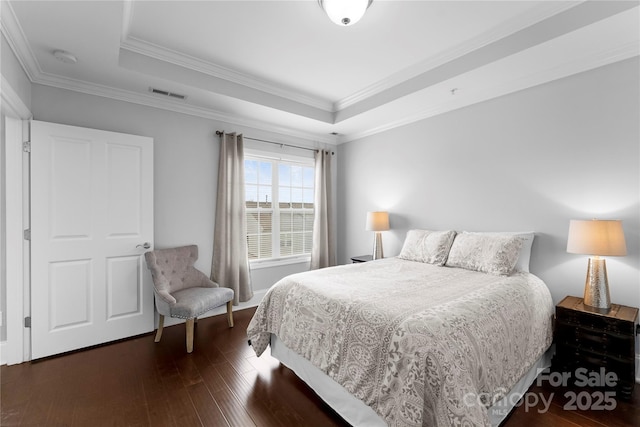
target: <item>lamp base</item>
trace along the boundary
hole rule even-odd
[[[584,304],[593,308],[599,312],[606,313],[610,310],[611,306],[605,259],[597,257],[589,258],[587,274],[584,291]]]
[[[380,259],[384,258],[383,253],[383,248],[382,243],[381,232],[375,232],[374,242],[373,249],[373,260]]]

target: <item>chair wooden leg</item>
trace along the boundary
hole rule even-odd
[[[228,321],[229,327],[233,327],[234,325],[232,309],[232,305],[233,305],[232,301],[228,301],[227,304]]]
[[[157,330],[154,342],[159,342],[161,339],[162,334],[163,330],[164,322],[164,315],[159,315],[159,321]]]
[[[187,353],[192,353],[193,349],[194,327],[194,320],[193,318],[191,319],[187,319],[186,322],[186,341]]]

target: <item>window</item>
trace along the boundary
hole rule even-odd
[[[248,252],[249,260],[266,259],[274,259],[311,254],[314,211],[314,169],[313,160],[301,161],[285,160],[245,155],[245,192]]]

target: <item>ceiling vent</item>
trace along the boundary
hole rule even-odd
[[[175,98],[181,100],[185,100],[188,96],[176,93],[175,93],[164,90],[159,89],[150,87],[149,90],[152,93],[156,94],[170,97]]]

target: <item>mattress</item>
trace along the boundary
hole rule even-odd
[[[540,279],[529,273],[498,276],[456,268],[442,267],[394,258],[335,267],[292,275],[276,283],[266,294],[249,325],[247,333],[258,356],[266,349],[273,333],[289,349],[307,361],[375,412],[389,426],[447,426],[454,425],[487,426],[491,424],[488,408],[506,395],[542,356],[551,344],[553,304],[547,287]]]

